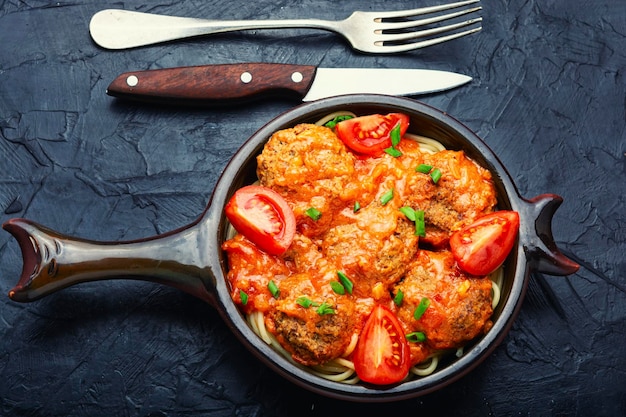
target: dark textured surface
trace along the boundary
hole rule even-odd
[[[324,65],[328,67],[416,67],[450,70],[474,76],[474,82],[456,90],[419,99],[444,110],[474,129],[502,159],[525,198],[552,191],[566,199],[553,221],[555,239],[564,252],[582,264],[580,272],[567,278],[534,275],[520,315],[502,346],[470,375],[435,394],[392,404],[362,405],[327,399],[291,385],[259,363],[237,341],[211,307],[175,290],[144,283],[120,281],[80,285],[30,304],[18,304],[0,296],[0,416],[108,416],[255,415],[259,416],[364,415],[618,416],[626,414],[626,260],[626,2],[613,0],[483,1],[484,30],[479,34],[429,49],[395,56],[370,56],[354,53],[338,35],[300,30],[238,33],[126,51],[102,51],[89,38],[88,23],[92,13],[107,7],[214,18],[345,17],[354,9],[399,9],[426,4],[413,1],[270,1],[86,2],[0,1],[0,220],[23,216],[71,235],[102,240],[123,240],[151,236],[189,223],[202,212],[223,167],[236,150],[259,126],[298,103],[274,99],[231,108],[195,109],[151,106],[117,101],[105,95],[105,88],[120,72],[172,66],[253,61]],[[16,282],[22,265],[18,246],[7,232],[0,233],[0,293],[6,294]]]

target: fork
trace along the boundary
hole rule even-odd
[[[90,32],[93,39],[100,46],[109,49],[124,49],[197,36],[234,31],[259,29],[304,28],[322,29],[340,34],[358,51],[369,53],[399,53],[429,46],[465,36],[481,30],[481,17],[439,26],[434,24],[479,11],[483,7],[475,6],[444,14],[439,13],[477,3],[481,0],[466,0],[447,4],[420,8],[409,10],[385,12],[373,12],[355,11],[347,19],[334,21],[317,19],[259,20],[210,20],[197,18],[170,16],[113,9],[102,10],[93,16],[90,23]],[[411,18],[432,15],[418,20]]]

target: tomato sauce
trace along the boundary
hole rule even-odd
[[[274,133],[258,158],[258,175],[261,186],[270,188],[282,195],[293,211],[297,226],[296,237],[283,255],[268,255],[240,234],[222,244],[229,261],[228,279],[232,290],[232,298],[247,313],[258,311],[264,313],[266,327],[297,362],[307,365],[316,365],[344,355],[352,339],[360,334],[363,324],[376,304],[382,304],[395,313],[406,333],[421,332],[426,340],[410,343],[412,364],[420,363],[435,351],[460,347],[489,328],[491,312],[491,282],[488,278],[470,276],[459,270],[449,250],[448,241],[452,233],[495,209],[496,195],[490,174],[460,151],[443,151],[433,154],[421,151],[416,141],[404,138],[397,146],[402,156],[361,157],[351,153],[330,129],[316,125],[305,124]],[[399,210],[403,207],[424,211],[426,236],[417,237],[415,223]],[[440,169],[441,177],[436,184],[429,174],[415,171],[421,163]],[[338,273],[344,274],[353,285],[352,292],[337,293],[336,289],[341,281]],[[414,317],[415,310],[424,297],[431,303],[419,320]],[[313,207],[322,215],[315,220],[306,212]],[[403,295],[402,303],[393,303],[399,292]],[[271,281],[277,290],[273,293],[268,289]]]

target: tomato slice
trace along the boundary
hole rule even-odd
[[[454,233],[450,238],[450,246],[454,257],[461,269],[470,274],[478,276],[485,276],[496,270],[504,261],[513,247],[518,232],[520,220],[517,211],[497,211],[479,218],[472,224]]]
[[[410,349],[402,327],[395,315],[386,307],[377,304],[366,321],[353,355],[355,370],[360,379],[366,382],[381,385],[393,384],[402,381],[408,374],[410,367]]]
[[[401,113],[390,113],[386,115],[376,114],[358,117],[339,122],[335,127],[336,134],[348,148],[359,154],[373,156],[379,156],[383,154],[384,150],[392,146],[391,135],[392,130],[398,125],[400,125],[400,137],[403,137],[407,130],[409,125],[409,117]]]
[[[292,242],[296,232],[296,222],[294,213],[282,196],[269,188],[254,185],[250,185],[237,190],[225,207],[225,214],[235,229],[251,241],[262,250],[271,255],[279,255],[285,252]]]

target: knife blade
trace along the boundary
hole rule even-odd
[[[115,97],[154,102],[198,104],[202,103],[249,100],[268,95],[289,95],[305,101],[311,101],[326,97],[355,93],[365,93],[407,96],[421,94],[433,93],[456,87],[469,82],[472,78],[468,76],[446,71],[421,69],[351,68],[323,68],[307,65],[268,63],[248,63],[244,64],[222,64],[169,68],[126,72],[115,78],[107,88],[107,94]]]

